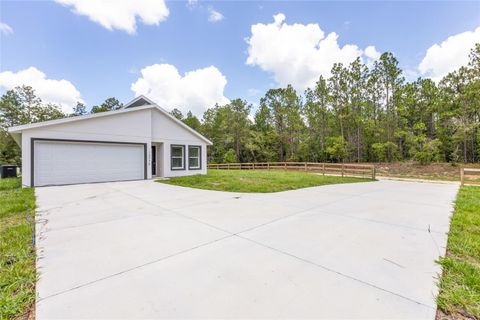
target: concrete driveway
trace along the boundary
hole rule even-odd
[[[40,279],[38,285],[37,319],[66,318],[237,318],[384,318],[434,319],[437,274],[440,270],[434,261],[445,252],[449,220],[458,185],[396,181],[390,181],[324,186],[271,194],[245,194],[198,190],[166,185],[149,181],[126,182],[37,188],[38,216],[37,226]]]

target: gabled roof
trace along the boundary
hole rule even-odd
[[[79,121],[82,121],[94,118],[106,117],[119,114],[131,112],[148,109],[156,109],[164,115],[205,142],[209,145],[212,145],[212,142],[196,131],[184,123],[173,116],[165,110],[154,103],[145,105],[131,106],[131,104],[139,101],[142,99],[147,99],[144,101],[151,101],[150,99],[140,96],[125,105],[122,109],[80,116],[69,117],[65,118],[23,125],[16,126],[8,128],[8,132],[15,138],[15,135],[20,135],[22,131],[37,128]]]
[[[124,105],[122,109],[130,108],[147,105],[155,105],[157,104],[148,98],[142,95],[140,95]]]

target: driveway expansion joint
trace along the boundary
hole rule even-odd
[[[227,230],[194,218],[176,212],[175,209],[170,210],[171,212],[183,217],[216,229],[230,235],[215,241],[205,244],[206,245],[220,241],[231,237],[235,237],[252,242],[263,247],[277,252],[320,268],[346,278],[385,292],[407,300],[411,302],[431,308],[437,308],[422,303],[413,299],[375,285],[370,283],[335,270],[289,253],[243,236],[240,235],[243,233],[248,232],[275,222],[301,214],[320,206],[315,206],[312,208],[308,208],[292,214],[284,216],[262,224],[234,233]],[[159,208],[165,209],[156,204],[123,191],[124,190],[118,190],[121,192],[151,205],[161,207]],[[364,193],[352,196],[349,198],[361,197]],[[178,254],[189,252],[191,250],[187,250]],[[339,201],[339,199],[331,202],[332,203]],[[162,259],[157,262],[159,262],[166,259]],[[174,255],[170,257],[176,256]]]
[[[432,275],[438,272],[433,260],[431,264],[422,258],[419,263],[408,263],[406,267],[397,261],[411,261],[406,259],[414,259],[423,253],[430,255],[442,254],[441,249],[446,241],[446,236],[444,232],[436,231],[443,229],[443,225],[449,221],[448,217],[451,212],[451,206],[444,201],[440,201],[434,205],[426,204],[421,201],[413,201],[417,199],[428,201],[434,199],[439,188],[433,186],[429,190],[429,185],[425,183],[420,187],[414,184],[407,187],[400,182],[391,182],[387,183],[379,182],[354,185],[350,184],[319,187],[312,192],[313,187],[303,192],[299,190],[285,191],[294,193],[285,198],[281,195],[277,198],[271,195],[257,194],[225,194],[220,193],[209,195],[208,191],[202,191],[186,188],[178,188],[149,181],[142,182],[114,183],[100,185],[99,190],[108,192],[99,193],[99,197],[105,197],[105,203],[98,202],[100,206],[104,205],[101,217],[115,217],[114,210],[108,209],[108,204],[119,199],[129,208],[127,212],[133,213],[133,217],[124,217],[102,221],[95,221],[95,216],[90,213],[83,219],[79,216],[67,215],[72,212],[80,213],[85,202],[89,211],[96,202],[90,202],[94,197],[87,197],[66,203],[47,210],[37,212],[49,216],[49,224],[55,222],[57,226],[72,221],[84,222],[80,225],[48,230],[49,231],[59,231],[49,239],[41,239],[37,244],[37,250],[43,251],[42,244],[47,244],[45,252],[46,259],[41,259],[42,274],[49,274],[48,280],[40,278],[40,284],[37,288],[40,297],[37,301],[37,312],[45,316],[37,319],[47,318],[48,312],[57,312],[52,307],[59,308],[63,310],[80,310],[77,315],[83,314],[81,310],[89,307],[89,305],[81,305],[78,299],[87,296],[92,292],[101,292],[126,283],[134,286],[143,284],[136,282],[144,275],[161,270],[169,270],[173,272],[172,276],[181,278],[187,275],[186,270],[196,275],[205,274],[205,263],[214,263],[207,268],[209,273],[214,272],[230,272],[225,269],[228,265],[214,259],[212,255],[226,254],[228,259],[233,258],[248,257],[244,263],[251,265],[250,257],[267,256],[278,264],[283,272],[289,272],[294,267],[307,273],[307,279],[299,274],[298,283],[302,285],[288,290],[301,290],[293,292],[300,297],[311,290],[320,293],[324,290],[334,290],[333,299],[341,299],[351,290],[359,294],[355,299],[358,303],[369,302],[374,316],[376,311],[382,310],[382,305],[393,308],[391,315],[401,314],[410,316],[418,311],[424,314],[434,314],[436,308],[434,298],[436,294],[436,289]],[[106,246],[100,246],[93,256],[88,251],[82,252],[82,257],[97,257],[105,248],[117,251],[119,255],[126,254],[142,245],[146,244],[146,240],[150,241],[154,239],[167,240],[166,244],[176,239],[180,241],[178,245],[168,246],[161,250],[153,250],[149,247],[144,250],[138,250],[143,254],[132,256],[136,259],[126,263],[115,255],[114,264],[97,272],[93,269],[86,269],[82,278],[72,282],[69,278],[66,283],[58,286],[53,285],[47,292],[42,294],[46,284],[50,286],[52,284],[44,281],[56,281],[56,275],[52,276],[52,272],[58,271],[61,264],[55,264],[53,270],[48,263],[60,261],[71,271],[84,263],[79,260],[66,261],[65,256],[58,253],[65,252],[73,243],[77,246],[82,244],[68,234],[70,229],[84,227],[89,237],[93,236],[95,240],[103,240],[98,238],[102,229],[112,229],[110,222],[120,222],[109,233],[117,238],[103,238],[107,243],[113,239],[119,239],[119,235],[127,230],[130,223],[135,227],[134,232],[141,232],[145,231],[148,236],[139,235],[132,246],[123,241],[117,246],[113,243]],[[334,216],[366,222],[368,223],[350,222],[342,226],[342,249],[337,254],[334,250],[333,260],[324,259],[322,253],[327,247],[319,241],[325,238],[315,236],[316,229],[309,230],[307,226],[304,232],[312,232],[302,236],[302,227],[308,225],[310,220],[301,219],[306,216],[316,223],[315,228],[320,228],[317,232],[322,233],[322,223],[326,221],[325,226],[331,226],[335,228],[326,231],[336,235],[335,227],[347,220],[330,218]],[[394,216],[399,210],[394,211],[392,215],[382,215],[383,205],[365,206],[354,212],[355,216],[343,214],[354,207],[356,203],[363,205],[370,201],[383,201],[386,208],[397,203],[407,203],[398,199],[409,195],[414,196],[405,208],[413,210],[411,215]],[[392,239],[385,238],[386,243],[381,246],[380,250],[373,250],[366,259],[357,254],[350,255],[349,248],[353,250],[364,248],[378,237],[391,232],[388,228],[382,226],[396,227],[395,235]],[[194,296],[200,292],[182,286],[178,291],[174,290],[168,293],[164,301],[175,304],[175,311],[182,307],[179,298],[183,297]],[[161,215],[168,216],[168,226],[179,226],[182,237],[187,236],[187,242],[165,229],[166,234],[159,237],[154,236],[157,224],[163,223],[162,219],[152,218]],[[249,206],[253,208],[257,207],[256,201],[265,203],[265,208],[273,211],[259,217],[246,214],[246,220],[241,220],[243,215],[234,216],[233,213],[241,213],[243,207],[248,210]],[[395,281],[384,281],[380,278],[400,276],[398,281],[406,280],[410,272],[415,277],[419,278],[420,288],[408,280],[406,284],[402,283],[397,285]],[[437,198],[442,200],[453,198],[458,187],[445,185],[442,190],[443,196]],[[295,309],[285,304],[286,297],[282,294],[269,296],[286,307],[279,315],[283,315]],[[311,255],[298,250],[312,238],[315,242],[315,254]],[[355,263],[363,263],[362,268],[366,271],[385,272],[379,279],[363,272],[359,272],[353,267]],[[231,290],[229,283],[224,283],[219,280],[213,279],[217,293],[223,290]],[[369,230],[373,232],[367,239],[353,245],[349,244],[355,237],[363,234]],[[320,290],[317,285],[324,280],[331,286],[336,283],[341,284],[338,289],[331,287]],[[385,250],[394,245],[399,245],[402,254],[389,254]],[[40,197],[45,197],[49,194],[58,197],[55,193],[46,188],[39,188]],[[253,267],[249,275],[258,281],[262,268],[257,271]],[[427,244],[413,250],[406,250],[405,246],[420,244],[419,240]],[[231,211],[232,215],[225,219],[216,217],[222,217],[220,208]],[[288,239],[282,239],[280,235],[283,229],[293,233]],[[275,199],[292,199],[292,203],[281,203],[284,209],[279,206]],[[50,246],[57,239],[62,239],[63,235],[67,236],[68,241]],[[156,305],[151,306],[156,308],[155,314],[162,315],[165,310]],[[309,206],[310,201],[297,206],[295,201],[302,201],[302,199],[309,199],[313,205]],[[159,284],[169,280],[164,275],[158,279],[154,276]],[[71,187],[51,187],[58,193]],[[288,229],[292,221],[296,221],[297,231]],[[245,254],[245,256],[237,256],[236,252],[232,252],[231,248],[241,248],[239,254]],[[176,265],[182,261],[190,261],[193,266]],[[351,268],[343,268],[340,263],[353,263]],[[228,242],[226,246],[222,241],[233,238],[241,241]],[[254,292],[264,294],[266,290],[263,286]],[[137,218],[141,216],[151,216],[151,218],[137,220],[129,218]],[[432,209],[425,210],[425,206],[439,208],[439,213]],[[81,189],[91,191],[87,186],[78,186],[75,190]],[[396,190],[404,191],[406,195],[397,196]],[[364,232],[358,233],[354,228],[365,228]],[[105,224],[99,228],[87,228],[99,224]],[[142,292],[135,290],[131,293],[138,296]],[[120,297],[125,298],[129,294],[117,293]],[[322,193],[321,197],[315,198],[316,191]],[[177,301],[170,301],[168,295],[172,295]],[[428,190],[424,193],[420,192],[417,195],[415,190]],[[248,298],[244,301],[240,299],[238,303],[248,303]],[[80,241],[86,242],[87,237],[82,236]],[[47,199],[49,204],[55,204],[54,200]],[[136,213],[139,207],[147,210]],[[141,227],[153,222],[145,230]],[[417,270],[421,265],[424,272],[421,273]],[[135,310],[144,314],[146,309]],[[68,304],[67,308],[62,307],[66,300]],[[329,308],[329,305],[323,305],[318,308]],[[145,307],[140,300],[138,307]],[[55,209],[55,214],[51,215],[49,211]],[[425,218],[417,214],[425,212]],[[261,228],[275,224],[273,228]],[[171,260],[182,255],[187,255],[182,258]],[[72,264],[72,261],[80,262],[80,265]],[[77,290],[89,286],[93,286],[85,290]],[[115,281],[104,281],[115,277]],[[145,296],[149,304],[154,303]],[[257,210],[260,215],[263,211],[263,205],[261,210]],[[435,247],[429,243],[429,236]],[[215,291],[210,298],[215,299]],[[260,230],[259,232],[247,233],[255,230]],[[432,226],[428,225],[430,221],[434,222]],[[189,231],[195,231],[190,237]],[[214,249],[205,249],[211,245]],[[142,285],[148,287],[148,281]],[[93,240],[85,243],[94,244]],[[120,244],[127,244],[123,249]],[[275,205],[268,207],[269,202]],[[358,258],[362,261],[351,261]],[[378,304],[375,300],[384,301]],[[209,212],[210,208],[214,208],[213,212]],[[414,233],[407,230],[420,231]],[[148,259],[155,255],[156,259]],[[272,278],[277,280],[281,282],[280,278]],[[437,218],[443,219],[438,223]],[[373,301],[368,298],[376,297]],[[182,203],[182,199],[189,200]],[[196,271],[194,266],[200,267]],[[141,270],[134,274],[134,270]],[[104,312],[109,310],[100,308]],[[174,198],[169,198],[171,193]],[[321,215],[325,220],[320,220]],[[158,198],[154,193],[158,192]],[[74,220],[68,220],[73,216]],[[151,265],[151,268],[143,268]],[[45,302],[49,307],[45,308]],[[135,308],[135,304],[129,306]],[[124,194],[119,197],[118,193]],[[255,285],[256,281],[250,284]],[[70,206],[75,203],[75,207]],[[196,234],[197,230],[201,234]],[[183,295],[188,292],[188,296]],[[149,205],[140,205],[144,203]],[[282,221],[286,222],[276,224]],[[202,225],[208,228],[200,227]],[[429,233],[428,237],[425,232]],[[415,255],[410,258],[411,254]],[[395,189],[398,185],[399,189]]]
[[[59,292],[55,293],[49,295],[38,299],[39,302],[43,301],[62,294],[87,286],[118,276],[136,270],[174,257],[200,248],[223,240],[232,237],[232,235],[228,235],[193,247],[177,252],[173,254],[162,257],[127,269],[123,270],[95,280],[85,283],[76,286]]]

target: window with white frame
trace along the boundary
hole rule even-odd
[[[171,145],[171,169],[174,170],[184,170],[185,168],[185,146],[183,145]]]
[[[201,169],[201,147],[199,146],[189,146],[188,151],[188,161],[189,169],[193,170],[197,169]]]

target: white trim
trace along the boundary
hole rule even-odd
[[[193,170],[201,169],[201,146],[197,145],[189,145],[188,148],[188,158],[187,156],[188,164],[188,169],[195,169]],[[190,153],[190,148],[194,148],[198,150],[197,156],[191,156]],[[197,159],[198,163],[198,165],[196,166],[192,166],[190,165],[190,161],[191,157],[193,159]]]
[[[95,118],[104,117],[113,115],[141,110],[150,109],[157,109],[164,115],[168,118],[175,122],[182,127],[195,135],[201,139],[209,145],[212,145],[212,142],[196,131],[181,121],[170,115],[167,111],[155,104],[151,104],[153,105],[148,105],[125,109],[104,112],[80,116],[76,116],[60,119],[41,122],[23,125],[16,126],[8,128],[8,132],[11,134],[20,133],[25,130],[53,125],[85,120]]]
[[[170,156],[171,166],[171,170],[185,170],[186,166],[185,161],[185,145],[171,145],[171,152]],[[173,164],[173,160],[175,159],[180,159],[182,163],[182,166],[178,167],[174,167]],[[181,156],[174,156],[173,153],[173,149],[176,148],[180,148],[182,152]]]

